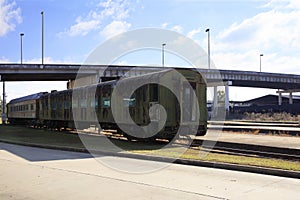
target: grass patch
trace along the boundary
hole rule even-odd
[[[254,157],[240,156],[223,154],[215,153],[209,153],[201,151],[198,149],[187,149],[185,153],[181,155],[182,149],[178,148],[167,149],[156,151],[149,151],[145,150],[139,151],[131,151],[134,153],[152,155],[156,155],[168,157],[172,157],[176,158],[179,157],[184,159],[197,160],[213,162],[220,162],[234,164],[248,165],[261,167],[274,168],[288,170],[296,171],[300,171],[300,162],[289,161],[285,160]]]
[[[243,119],[246,120],[254,121],[269,122],[299,122],[300,116],[297,115],[293,115],[289,113],[284,112],[280,113],[253,113],[255,112],[250,113],[246,112],[245,114],[244,112]]]
[[[138,142],[130,142],[119,140],[110,140],[105,137],[86,135],[82,135],[79,137],[77,134],[72,134],[63,132],[51,131],[40,129],[35,129],[23,127],[0,126],[0,140],[10,142],[29,143],[62,147],[68,147],[85,149],[86,145],[90,149],[103,151],[118,152],[126,152],[139,154],[143,154],[176,158],[180,157],[184,159],[199,160],[203,161],[218,162],[237,164],[256,166],[274,168],[287,170],[300,171],[300,162],[296,162],[283,160],[253,157],[230,155],[214,153],[208,153],[199,149],[184,149],[181,147],[176,146],[169,148],[163,148],[164,144],[153,144]]]

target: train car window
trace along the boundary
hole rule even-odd
[[[98,101],[99,101],[97,96],[95,99],[95,107],[98,107]]]
[[[51,106],[52,109],[55,110],[56,110],[56,102],[52,101]]]
[[[183,121],[186,122],[190,120],[191,102],[190,96],[191,92],[189,87],[185,87],[183,91]]]
[[[70,104],[69,101],[65,101],[64,104],[64,109],[69,109],[70,108]]]
[[[58,108],[61,109],[62,109],[62,102],[60,100],[58,103]]]
[[[135,107],[136,102],[135,98],[125,98],[124,97],[123,102],[124,107]]]
[[[150,97],[151,101],[157,102],[158,100],[158,85],[157,84],[154,84],[150,85],[150,94],[151,96]]]
[[[108,97],[103,97],[102,99],[101,106],[104,108],[109,108],[110,106],[110,98]]]
[[[195,104],[197,100],[193,95],[196,88],[196,83],[192,82],[191,82],[184,85],[183,95],[182,100],[183,98],[183,121],[187,122],[190,121],[195,121],[196,119],[196,115],[197,111],[196,108],[196,104]]]
[[[81,99],[80,103],[80,107],[83,108],[87,108],[87,99]]]
[[[96,97],[95,99],[91,99],[90,104],[92,109],[93,108],[98,107],[98,100]]]
[[[91,108],[95,108],[95,100],[94,99],[90,99],[90,106]]]
[[[147,97],[148,91],[146,87],[148,86],[142,86],[141,93],[142,91],[143,101],[147,101]]]
[[[29,105],[31,106],[31,110],[34,110],[34,104]]]
[[[78,108],[78,102],[79,101],[76,100],[72,101],[72,108]]]

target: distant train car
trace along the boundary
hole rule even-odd
[[[34,124],[38,121],[39,117],[39,100],[41,96],[47,93],[48,92],[40,92],[42,93],[38,93],[19,98],[11,100],[7,105],[7,110],[8,122],[11,124]]]

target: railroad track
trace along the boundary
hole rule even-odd
[[[242,156],[251,157],[270,158],[286,160],[295,161],[300,161],[300,155],[289,154],[281,153],[267,152],[251,150],[241,149],[234,148],[220,147],[216,146],[211,149],[209,147],[201,146],[202,148],[207,149],[211,152],[215,153],[231,155],[235,155]]]
[[[300,149],[293,149],[277,147],[258,145],[239,143],[228,142],[216,141],[212,141],[200,139],[191,139],[187,137],[176,140],[173,145],[186,146],[190,143],[189,148],[197,148],[201,147],[201,151],[205,151],[215,153],[231,155],[252,157],[267,158],[271,158],[284,160],[295,161],[300,161]],[[66,131],[73,134],[88,134],[92,136],[103,137],[107,137],[112,140],[116,140],[132,143],[137,141],[131,141],[127,140],[127,138],[120,135],[112,134],[112,132],[108,131],[103,132],[100,134],[95,131],[89,131],[77,130],[76,132],[70,131]],[[160,144],[164,145],[169,142],[166,140],[156,140],[155,142],[151,142],[151,144]],[[142,144],[150,144],[150,142],[144,142],[138,141],[138,142]],[[208,145],[213,144],[215,145]]]
[[[296,161],[300,161],[300,150],[294,149],[283,148],[267,146],[238,143],[226,142],[211,141],[207,141],[205,142],[212,143],[216,143],[213,147],[210,145],[203,144],[204,140],[195,139],[191,144],[191,147],[200,147],[205,150],[216,153],[244,156],[253,157],[257,157],[270,158],[288,160]]]
[[[204,151],[215,153],[231,155],[242,156],[253,157],[266,158],[270,158],[286,160],[293,161],[300,161],[300,149],[292,149],[275,147],[258,145],[254,145],[239,143],[213,141],[206,140],[205,144],[203,139],[192,139],[182,138],[175,141],[173,145],[185,146],[188,144],[190,144],[189,148],[196,148],[201,147],[201,150]],[[108,130],[100,134],[113,140],[120,140],[128,142],[137,142],[135,141],[129,141],[124,137],[111,134]],[[163,145],[169,142],[166,140],[158,140],[150,143],[161,144]],[[138,142],[141,143],[149,144],[149,142]],[[213,147],[207,144],[214,144]]]

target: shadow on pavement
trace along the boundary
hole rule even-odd
[[[3,143],[0,142],[0,151],[7,151],[15,155],[32,162],[45,161],[58,160],[79,159],[93,158],[93,156],[87,153],[81,153],[77,152],[65,151],[49,149],[40,148],[24,146],[11,144]]]

